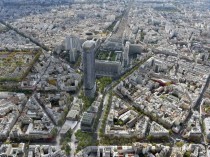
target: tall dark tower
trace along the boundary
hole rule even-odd
[[[84,86],[85,94],[87,97],[94,98],[96,90],[96,83],[95,66],[95,49],[96,45],[95,41],[91,40],[88,40],[84,42],[82,48],[83,46],[83,61],[84,79]]]

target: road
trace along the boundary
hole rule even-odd
[[[99,121],[96,131],[97,133],[97,139],[100,140],[99,134],[102,123],[103,118],[105,113],[106,107],[108,103],[109,95],[107,92],[103,100],[103,104],[102,111]]]
[[[75,133],[80,129],[81,119],[80,120],[77,124],[75,128],[74,127],[73,132],[71,138],[71,142],[69,144],[71,148],[71,150],[70,157],[74,157],[76,153],[77,144],[76,143],[77,139],[76,138]]]
[[[133,2],[132,0],[128,5],[125,11],[124,10],[124,15],[123,15],[117,30],[117,32],[114,32],[112,33],[110,38],[109,39],[109,40],[114,42],[118,42],[122,43],[122,39],[124,30],[126,30],[128,20],[128,16],[131,8],[132,8]]]

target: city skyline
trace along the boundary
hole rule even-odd
[[[210,0],[205,0],[1,0],[0,5],[0,156],[11,157],[210,157]]]

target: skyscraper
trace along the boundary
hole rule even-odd
[[[95,79],[96,81],[95,68],[95,51],[96,45],[95,41],[91,40],[88,40],[84,42],[82,48],[83,46],[83,61],[84,79],[84,85],[85,95],[88,97],[93,98],[95,95],[96,88],[96,84]]]
[[[67,37],[66,38],[64,41],[65,52],[66,50],[69,54],[69,59],[70,63],[75,63],[77,60],[81,51],[81,43],[79,38],[75,36],[71,35]]]

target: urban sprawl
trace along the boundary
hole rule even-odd
[[[209,0],[0,0],[0,157],[210,157],[210,4]]]

